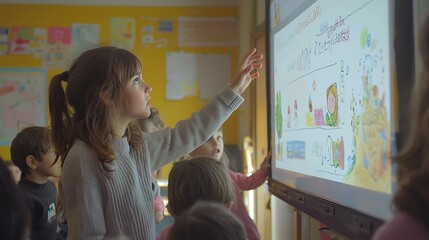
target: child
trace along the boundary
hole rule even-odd
[[[21,177],[21,170],[15,165],[14,165],[12,161],[6,161],[5,163],[9,171],[12,178],[17,185]]]
[[[227,174],[226,167],[221,163],[211,158],[205,157],[200,157],[192,159],[180,161],[175,163],[169,175],[168,196],[168,203],[167,208],[172,217],[177,217],[190,208],[199,200],[214,201],[222,204],[229,208],[233,204],[234,196],[231,183]],[[159,238],[162,240],[167,240],[170,227],[166,227]]]
[[[48,180],[49,176],[59,177],[61,173],[61,164],[57,157],[56,153],[51,145],[50,131],[43,127],[34,126],[26,128],[19,132],[13,140],[11,146],[11,157],[14,164],[19,167],[22,173],[22,177],[17,185],[24,191],[31,217],[32,223],[30,235],[30,239],[43,239],[50,240],[56,239],[57,222],[56,213],[56,187],[54,183]]]
[[[259,233],[255,224],[249,215],[241,196],[241,191],[254,189],[263,184],[269,175],[271,154],[270,152],[261,165],[261,168],[250,176],[246,176],[245,174],[234,172],[230,170],[228,172],[230,177],[234,183],[234,190],[236,199],[236,203],[232,206],[231,210],[242,220],[245,226],[249,240],[260,239]],[[224,149],[223,134],[220,128],[210,139],[190,153],[191,157],[203,156],[210,157],[223,162],[226,157],[224,153]]]
[[[65,217],[69,227],[68,238],[73,239],[110,238],[155,239],[155,229],[152,188],[151,172],[189,152],[210,137],[243,101],[240,95],[260,73],[251,71],[262,66],[258,61],[263,57],[254,49],[247,54],[240,65],[240,70],[235,79],[226,87],[208,104],[190,118],[179,122],[174,129],[168,128],[150,133],[142,133],[135,120],[148,117],[150,113],[150,94],[152,90],[143,79],[141,64],[137,57],[128,51],[113,47],[99,47],[85,52],[76,59],[69,70],[53,77],[49,87],[49,104],[53,139],[55,148],[63,160],[63,169],[59,184],[60,198],[64,206]]]
[[[138,122],[143,132],[149,133],[163,129],[164,129],[164,123],[157,109],[151,106],[150,111],[150,116],[145,119],[139,119]],[[152,172],[152,188],[154,195],[154,201],[155,219],[155,223],[159,223],[164,217],[164,211],[165,207],[164,205],[163,198],[160,194],[160,188],[156,180],[156,177],[160,169]]]
[[[178,217],[176,222],[172,227],[169,236],[169,240],[181,240],[185,239],[190,240],[243,240],[247,239],[245,229],[243,223],[227,208],[224,205],[214,202],[199,201],[188,210]]]
[[[20,191],[11,177],[8,169],[5,163],[1,157],[0,159],[0,219],[0,233],[1,239],[6,240],[27,239],[30,222],[29,221],[28,216],[23,199],[24,197]]]
[[[416,240],[429,239],[429,192],[427,188],[429,184],[429,153],[428,149],[429,141],[429,107],[428,103],[429,89],[429,18],[427,18],[421,31],[420,45],[423,63],[423,70],[420,81],[415,83],[413,95],[412,111],[411,130],[407,144],[399,153],[395,159],[397,163],[397,185],[398,187],[393,199],[393,205],[396,211],[394,217],[377,230],[373,238],[375,240],[382,240],[411,239]]]

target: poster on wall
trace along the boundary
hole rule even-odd
[[[10,54],[20,54],[25,55],[40,54],[43,50],[43,46],[45,45],[47,36],[47,32],[45,28],[21,27],[12,27],[10,35]]]
[[[48,68],[66,68],[68,64],[69,55],[69,51],[71,44],[71,28],[67,27],[52,27],[48,29],[48,36],[47,43],[44,47],[43,60],[43,67]]]
[[[133,50],[135,45],[135,19],[133,18],[119,18],[113,17],[110,21],[110,37],[111,43],[112,45],[117,47],[122,48],[129,50]]]
[[[47,74],[46,70],[29,68],[28,69],[24,68],[0,68],[0,146],[9,146],[16,135],[21,129],[27,126],[46,126],[47,104],[46,100],[47,92]]]
[[[166,57],[167,67],[167,75],[166,98],[168,100],[180,100],[188,96],[196,96],[199,91],[200,99],[211,99],[227,84],[231,76],[231,58],[229,54],[203,54],[180,52],[168,52]]]
[[[201,17],[197,18],[193,17],[179,17],[178,43],[179,47],[231,47],[238,46],[238,21],[236,18],[228,17]]]
[[[8,48],[9,40],[8,42],[9,36],[9,29],[7,28],[0,28],[0,55],[6,55],[8,52]]]
[[[71,58],[74,59],[78,56],[85,51],[94,47],[98,45],[100,40],[99,41],[100,35],[100,28],[99,24],[72,24],[71,30],[72,32],[72,45],[70,55]]]

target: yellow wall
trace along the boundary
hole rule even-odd
[[[128,7],[72,6],[30,5],[10,5],[0,4],[0,27],[57,27],[71,27],[72,23],[95,24],[100,24],[100,42],[109,42],[110,26],[110,17],[117,17],[136,18],[136,37],[135,48],[132,52],[136,54],[142,62],[144,78],[153,89],[151,104],[158,108],[167,126],[174,126],[177,121],[189,117],[191,113],[201,108],[208,101],[202,100],[197,97],[188,97],[180,101],[169,101],[165,100],[166,84],[166,52],[183,50],[184,52],[203,53],[227,53],[231,55],[232,71],[235,75],[238,61],[238,47],[192,48],[177,48],[177,35],[178,17],[182,16],[189,17],[211,17],[238,16],[238,9],[234,7]],[[154,37],[166,37],[174,43],[161,48],[143,46],[141,38],[142,34],[142,26],[148,23],[141,17],[153,17],[157,19],[173,19],[173,33],[158,33],[155,26]],[[26,68],[31,67],[42,67],[42,59],[36,59],[29,55],[7,55],[0,57],[0,68],[21,67]],[[226,144],[238,144],[238,115],[234,114],[223,127]],[[0,147],[0,156],[10,160],[10,147]],[[49,69],[48,74],[49,78],[65,69],[53,70]],[[169,165],[162,172],[161,177],[168,177]]]

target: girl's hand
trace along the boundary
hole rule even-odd
[[[263,162],[261,163],[260,168],[270,168],[271,166],[271,158],[272,154],[271,151],[269,151],[266,157],[265,157]]]
[[[259,53],[257,53],[256,48],[253,48],[243,59],[240,65],[239,71],[237,75],[234,80],[231,81],[230,86],[233,90],[240,94],[246,90],[246,89],[252,81],[252,80],[256,78],[260,75],[258,71],[257,70],[261,68],[262,64],[259,60],[263,59],[263,55]]]

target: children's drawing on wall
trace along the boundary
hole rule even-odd
[[[48,36],[47,43],[44,47],[43,56],[43,66],[46,68],[64,68],[68,66],[69,57],[69,53],[71,45],[71,28],[67,27],[53,27],[48,29]]]
[[[43,51],[43,47],[46,42],[46,37],[47,33],[45,28],[20,27],[11,27],[10,46],[10,54],[22,54],[29,55],[37,53],[41,53]]]
[[[8,53],[9,37],[9,29],[7,28],[0,28],[0,55],[6,55]]]
[[[154,42],[154,35],[152,34],[143,34],[142,37],[142,42],[145,47],[146,47]]]
[[[33,57],[36,58],[41,59],[43,56],[43,52],[45,44],[46,46],[47,40],[47,29],[45,28],[35,28],[33,32],[34,34],[33,40],[30,43],[30,48],[33,53]]]
[[[277,122],[275,122],[277,137],[277,143],[278,141],[277,148],[277,153],[278,151],[277,158],[278,160],[283,158],[283,144],[281,138],[282,138],[283,130],[283,118],[281,100],[281,92],[277,90],[276,95],[275,115],[276,116],[275,121]]]
[[[326,93],[327,108],[326,119],[326,126],[333,127],[337,127],[338,123],[338,96],[337,85],[338,84],[334,83],[327,88]]]
[[[110,38],[111,44],[117,47],[122,48],[129,50],[133,50],[135,45],[135,19],[133,18],[122,18],[114,17],[110,19]]]
[[[72,24],[71,31],[72,29],[72,45],[71,52],[70,57],[71,55],[72,60],[83,52],[89,49],[96,47],[100,42],[100,28],[99,24]]]
[[[237,46],[239,41],[238,30],[238,19],[231,17],[179,17],[178,22],[178,47],[228,47]]]
[[[165,32],[169,33],[173,32],[173,22],[172,20],[168,20],[162,19],[163,20],[159,20],[158,25],[158,31],[161,32]]]
[[[141,38],[141,42],[144,47],[152,47],[161,48],[177,44],[175,32],[175,23],[177,20],[176,18],[168,19],[162,19],[155,17],[142,16],[138,19],[142,22],[138,23],[143,25],[141,33],[142,33]]]
[[[12,140],[23,126],[46,126],[46,106],[47,74],[45,70],[31,69],[0,69],[0,146],[9,146]]]

